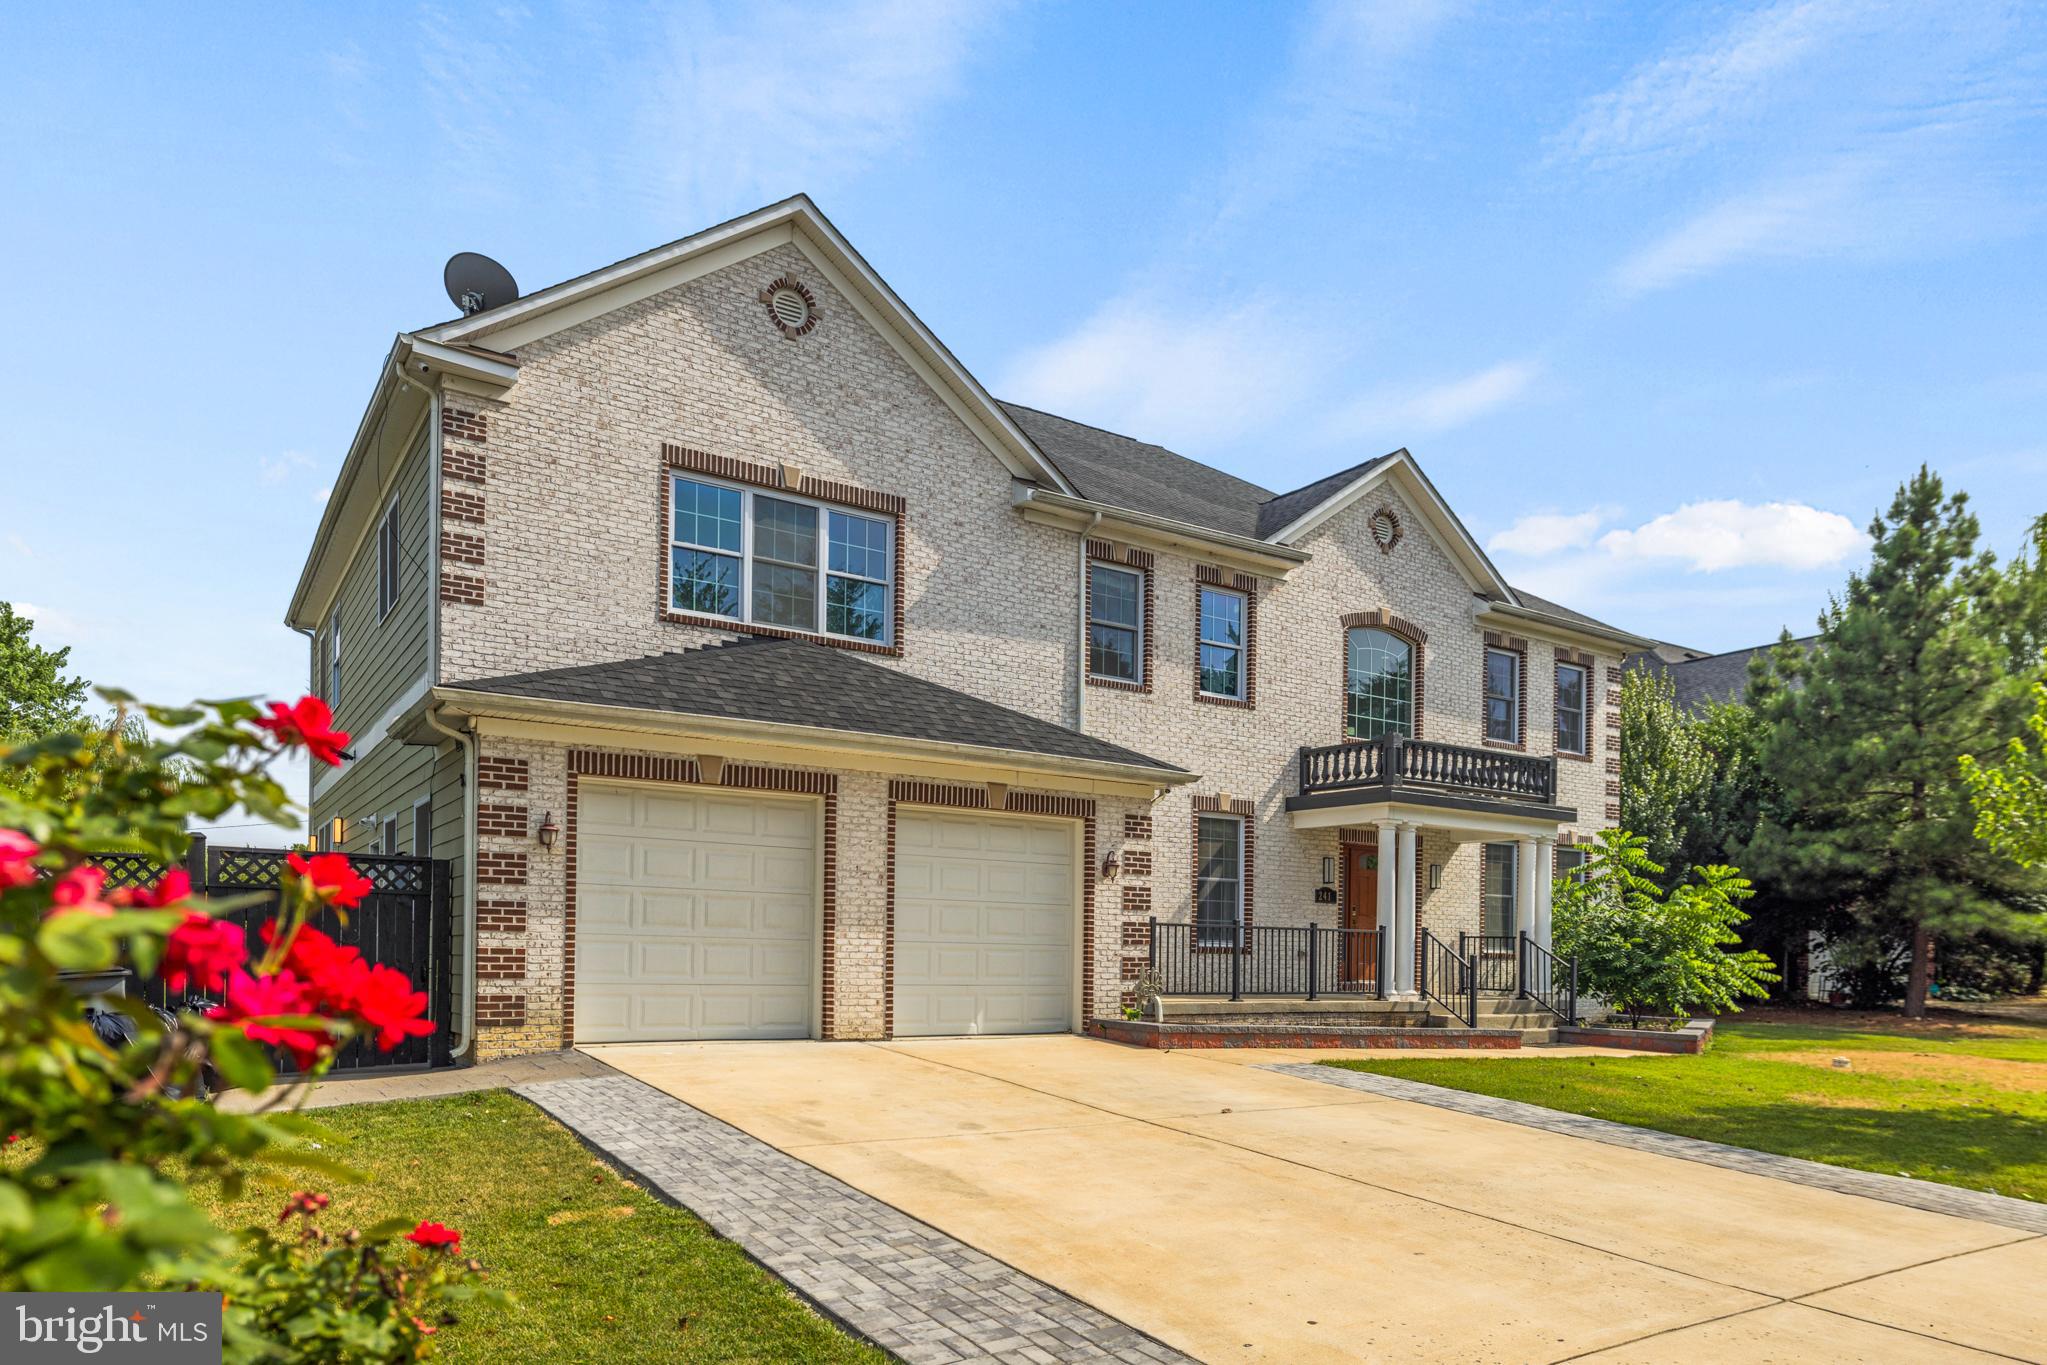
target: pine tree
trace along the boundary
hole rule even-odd
[[[1959,758],[2000,752],[2018,687],[2005,645],[1990,627],[1999,578],[1989,557],[1977,555],[1978,524],[1960,492],[1948,498],[1938,477],[1922,467],[1871,526],[1872,559],[1820,618],[1820,637],[1810,652],[1780,645],[1755,704],[1767,727],[1761,748],[1765,767],[1779,788],[1749,848],[1749,861],[1762,875],[1849,917],[1863,929],[1909,944],[1906,1014],[1923,1017],[1935,943],[1940,936],[1982,933],[2028,934],[2039,917],[2020,907],[2019,869],[1974,837],[1974,813],[1961,782]]]

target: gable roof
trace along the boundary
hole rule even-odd
[[[1005,400],[1002,404],[1088,500],[1139,511],[1238,536],[1259,539],[1259,508],[1274,496],[1267,489],[1162,447]]]
[[[686,651],[445,684],[444,692],[487,694],[859,734],[1146,770],[1154,774],[1189,774],[1174,765],[961,692],[831,646],[801,640],[741,638]]]
[[[1673,686],[1674,702],[1683,710],[1693,710],[1708,702],[1738,702],[1745,699],[1751,660],[1776,648],[1777,640],[1765,644],[1712,655],[1699,656],[1673,661],[1663,658],[1661,649],[1646,650],[1630,656],[1625,662],[1625,667],[1661,674],[1669,678]],[[1819,637],[1813,635],[1795,639],[1792,643],[1810,650]]]

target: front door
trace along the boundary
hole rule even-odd
[[[1342,926],[1348,930],[1372,930],[1378,928],[1378,859],[1375,845],[1345,845],[1347,863],[1347,890]],[[1360,933],[1344,935],[1343,976],[1347,983],[1370,981],[1376,977],[1376,965],[1372,960],[1373,939]]]

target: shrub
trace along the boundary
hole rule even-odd
[[[1552,933],[1557,952],[1577,958],[1579,987],[1639,1023],[1644,1014],[1676,1015],[1694,1007],[1713,1012],[1738,1011],[1740,998],[1765,998],[1767,983],[1779,979],[1766,955],[1753,950],[1729,953],[1728,946],[1740,942],[1736,927],[1748,918],[1739,905],[1752,894],[1749,882],[1730,866],[1703,866],[1666,894],[1653,879],[1665,871],[1646,854],[1644,839],[1617,829],[1598,836],[1593,853],[1577,876],[1559,879],[1554,886]]]
[[[427,1355],[453,1304],[480,1292],[478,1264],[459,1258],[459,1237],[395,1225],[328,1235],[314,1221],[326,1198],[307,1190],[291,1195],[276,1225],[229,1236],[188,1199],[188,1188],[210,1183],[232,1198],[252,1179],[290,1190],[286,1171],[354,1179],[304,1138],[312,1127],[285,1108],[231,1116],[194,1097],[207,1073],[254,1091],[276,1080],[267,1047],[290,1052],[306,1079],[321,1075],[340,1043],[359,1031],[384,1048],[433,1029],[409,980],[306,926],[309,914],[329,905],[344,915],[369,888],[340,854],[292,857],[260,955],[253,962],[241,930],[213,916],[248,902],[196,902],[183,871],[170,871],[150,890],[108,892],[95,855],[136,852],[175,868],[184,855],[186,817],[215,818],[236,807],[288,824],[289,803],[266,767],[289,747],[338,765],[345,742],[316,698],[262,712],[246,700],[139,709],[127,695],[107,691],[117,716],[0,751],[0,1117],[9,1150],[0,1161],[0,1291],[189,1288],[223,1292],[226,1355],[233,1360],[397,1361]],[[123,965],[219,996],[220,1005],[163,1019],[134,1000],[113,1002],[129,1027],[96,1032],[65,976]]]

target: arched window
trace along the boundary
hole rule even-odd
[[[1345,736],[1369,740],[1391,731],[1413,736],[1414,696],[1414,648],[1409,642],[1385,630],[1366,627],[1347,631]]]

